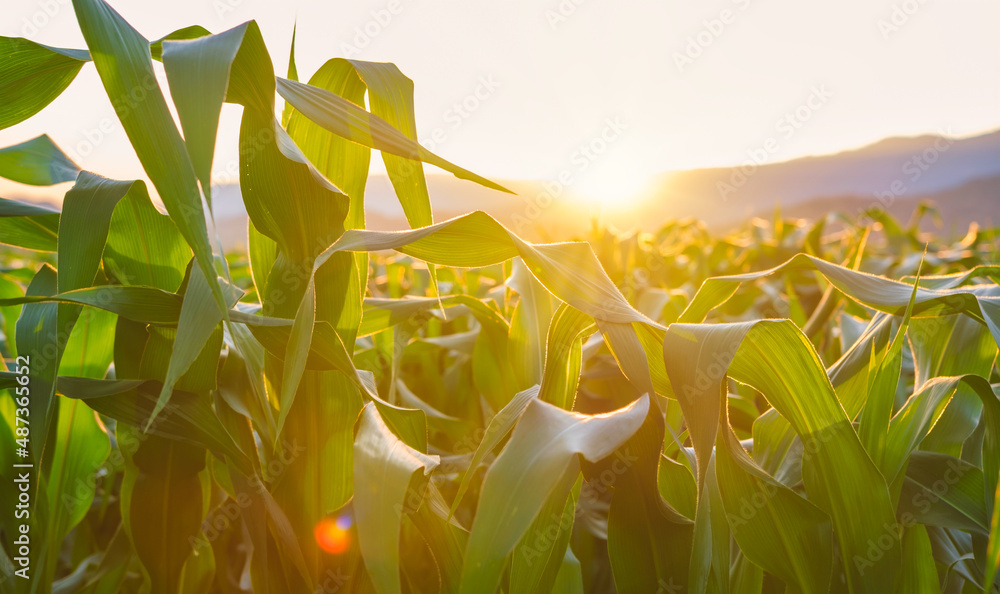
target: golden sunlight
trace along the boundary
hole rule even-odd
[[[632,210],[637,206],[649,181],[647,177],[641,173],[637,167],[631,166],[627,163],[608,163],[607,166],[597,168],[581,176],[573,189],[576,196],[587,203],[604,211],[622,212]]]
[[[337,518],[324,518],[315,527],[314,534],[317,545],[325,552],[336,555],[345,552],[350,546],[351,539],[350,530],[352,523],[350,516],[343,515]]]

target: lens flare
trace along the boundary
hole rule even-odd
[[[314,530],[315,539],[319,547],[324,551],[334,555],[343,553],[349,549],[351,539],[349,529],[352,523],[350,516],[342,516],[338,518],[324,518],[317,524]]]

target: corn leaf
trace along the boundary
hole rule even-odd
[[[0,55],[5,56],[0,66],[0,108],[0,129],[4,129],[27,119],[40,111],[62,93],[73,80],[83,65],[90,57],[86,51],[49,47],[22,38],[0,37]]]
[[[355,509],[359,530],[359,543],[370,575],[378,592],[397,593],[402,592],[399,574],[399,548],[402,514],[416,509],[425,487],[419,479],[431,471],[440,463],[437,457],[428,456],[404,443],[389,430],[375,406],[369,403],[362,412],[354,447],[355,455]]]
[[[75,180],[79,172],[79,168],[51,139],[48,135],[42,135],[25,142],[0,149],[0,176],[24,184],[36,186],[49,186]]]
[[[506,447],[486,475],[477,515],[472,527],[462,579],[462,592],[491,591],[498,584],[505,559],[520,539],[552,493],[559,492],[567,494],[576,480],[580,468],[579,455],[592,462],[606,458],[638,429],[649,408],[648,398],[642,398],[631,405],[614,413],[591,417],[565,411],[537,400],[531,402],[523,414]],[[509,485],[509,489],[503,489],[496,485]]]

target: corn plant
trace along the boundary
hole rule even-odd
[[[256,22],[216,34],[193,25],[151,43],[102,0],[72,0],[87,49],[53,48],[20,38],[0,38],[0,127],[13,127],[46,107],[91,61],[155,193],[141,180],[113,180],[81,169],[45,135],[0,151],[0,176],[40,186],[72,182],[60,208],[0,200],[0,242],[7,244],[0,281],[4,361],[0,461],[0,588],[5,592],[380,592],[858,593],[995,591],[1000,550],[996,497],[1000,467],[1000,404],[996,390],[1000,311],[995,231],[972,230],[961,242],[932,241],[875,211],[859,220],[757,221],[740,234],[717,238],[696,223],[672,222],[652,236],[596,229],[588,241],[541,244],[522,239],[482,211],[435,223],[422,163],[501,192],[505,188],[428,152],[416,142],[412,83],[393,64],[334,59],[300,83],[292,52],[285,78],[277,75]],[[239,188],[249,217],[246,253],[224,254],[212,231],[212,169],[222,104],[240,105]],[[365,189],[372,149],[378,150],[411,229],[385,233],[365,229]],[[152,61],[161,61],[177,116],[172,118]]]

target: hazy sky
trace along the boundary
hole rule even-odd
[[[169,0],[115,0],[111,4],[147,38],[154,39],[183,26],[199,23],[216,33],[253,18],[259,22],[279,74],[284,74],[293,24],[297,18],[299,75],[306,79],[329,57],[395,62],[415,82],[417,119],[421,141],[444,157],[484,175],[500,178],[555,178],[586,163],[587,174],[575,178],[581,192],[627,190],[662,170],[737,164],[751,157],[772,161],[851,148],[893,135],[913,135],[927,132],[969,135],[1000,127],[1000,3],[988,0],[849,0],[822,3],[797,0],[507,0],[503,2],[444,0]],[[137,177],[142,172],[104,94],[93,66],[87,65],[67,92],[34,118],[0,133],[2,147],[47,132],[85,168],[113,177]],[[51,45],[84,47],[70,0],[4,0],[0,34],[26,37]],[[215,165],[219,171],[235,159],[239,110],[226,106]]]

